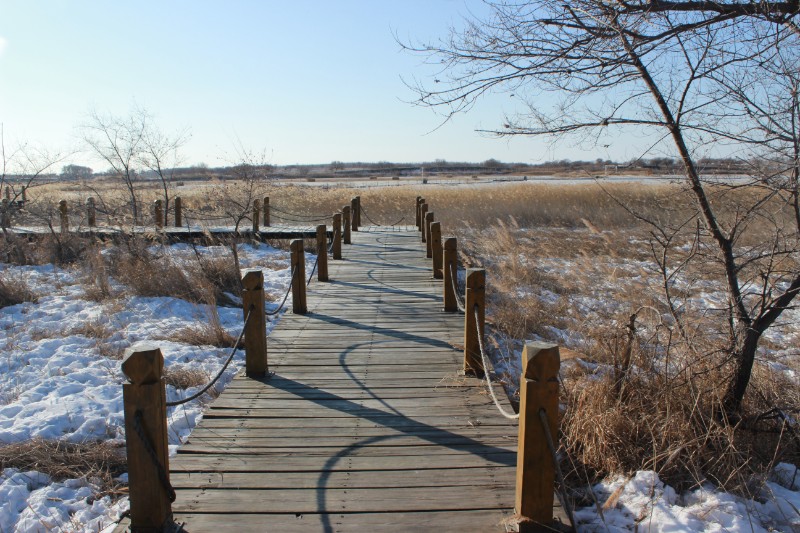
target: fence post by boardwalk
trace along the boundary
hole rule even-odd
[[[480,343],[484,337],[485,315],[485,269],[468,269],[466,279],[465,304],[465,329],[464,352],[464,370],[466,374],[482,377],[484,373],[480,349]],[[476,307],[478,316],[476,321]]]
[[[431,225],[434,221],[434,212],[427,212],[425,216],[425,224],[424,231],[426,246],[426,258],[432,258],[431,235]]]
[[[96,227],[96,205],[94,197],[88,197],[86,201],[87,217],[87,223],[89,227]]]
[[[260,203],[258,200],[254,200],[253,204],[252,221],[252,226],[253,236],[256,237],[259,231]]]
[[[427,214],[428,210],[428,203],[423,203],[420,207],[420,222],[421,242],[426,242],[425,223],[425,218]]]
[[[351,244],[351,206],[343,206],[342,210],[343,222],[343,232],[344,230],[343,240],[344,244]]]
[[[356,196],[357,206],[356,221],[357,219],[357,227],[361,228],[362,224],[362,220],[361,215],[362,215],[361,202],[361,198],[360,196]]]
[[[431,234],[432,267],[434,279],[443,279],[443,274],[442,270],[443,262],[443,253],[441,231],[441,222],[432,222],[430,230]]]
[[[334,260],[338,260],[342,259],[342,233],[341,229],[342,225],[342,213],[337,213],[333,215],[333,242],[332,255]]]
[[[359,209],[357,197],[351,199],[350,208],[351,206],[351,225],[352,231],[357,232],[358,230],[358,211]]]
[[[263,197],[263,223],[264,227],[270,227],[271,225],[270,201],[269,197]]]
[[[66,200],[62,200],[59,202],[60,222],[60,233],[64,234],[68,233],[69,229],[69,225],[68,208]]]
[[[242,279],[243,319],[247,319],[248,313],[251,313],[250,319],[246,326],[244,338],[246,357],[246,373],[248,377],[259,378],[267,376],[268,370],[264,284],[263,279],[263,271],[259,269],[251,269],[246,271]]]
[[[453,279],[452,275],[457,273],[457,240],[454,236],[444,240],[443,251],[443,263],[442,267],[443,273],[444,307],[444,311],[449,312],[455,312],[458,310],[457,297],[453,286],[457,287],[457,279]]]
[[[422,196],[417,196],[416,199],[415,206],[415,220],[416,226],[419,230],[420,224],[420,208]]]
[[[171,498],[168,476],[169,472],[165,384],[162,376],[164,360],[160,349],[152,346],[139,345],[130,349],[122,363],[122,370],[130,383],[123,384],[123,401],[127,454],[131,531],[166,531],[172,521]],[[161,479],[165,473],[166,479]]]
[[[162,229],[164,225],[164,220],[163,203],[161,199],[155,200],[154,205],[154,224],[157,229]]]
[[[316,230],[317,246],[317,253],[318,257],[317,264],[318,281],[323,282],[328,281],[328,267],[327,256],[328,252],[327,245],[327,228],[325,224],[317,226]]]
[[[2,201],[2,215],[0,221],[0,226],[5,229],[10,227],[10,204],[9,200],[4,198]]]
[[[174,214],[173,227],[182,227],[182,201],[180,196],[176,196],[173,201],[174,210]]]
[[[549,531],[553,523],[553,501],[555,477],[555,464],[548,443],[540,411],[544,411],[550,435],[556,438],[558,429],[558,375],[560,364],[559,348],[555,345],[538,342],[530,342],[525,345],[522,355],[523,372],[520,381],[520,408],[516,482],[515,510],[520,532],[539,531]]]
[[[290,247],[291,253],[291,267],[293,272],[296,271],[292,279],[292,284],[293,312],[296,314],[307,314],[306,288],[305,269],[305,260],[304,243],[303,239],[296,239],[291,241]]]
[[[22,186],[21,191],[21,200],[23,205],[25,204],[27,200],[26,201],[27,188],[26,186]]]

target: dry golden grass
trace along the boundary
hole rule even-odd
[[[79,478],[88,478],[99,482],[99,491],[94,497],[98,498],[107,495],[117,496],[122,494],[122,485],[113,479],[127,471],[127,464],[124,449],[116,443],[105,441],[78,443],[70,443],[65,441],[37,439],[8,445],[0,446],[0,470],[7,468],[16,468],[22,471],[37,471],[49,475],[55,481]]]
[[[182,366],[173,366],[165,367],[164,374],[165,383],[179,389],[187,389],[193,387],[197,387],[205,385],[209,380],[208,374],[202,370],[189,368]]]
[[[0,308],[27,302],[34,302],[38,299],[35,294],[29,288],[26,280],[21,277],[10,275],[7,273],[0,273]]]
[[[218,312],[215,305],[206,306],[206,320],[199,325],[186,327],[170,333],[159,336],[155,336],[154,339],[163,339],[187,344],[195,346],[213,346],[223,348],[232,348],[236,343],[237,339],[227,332],[221,324]]]

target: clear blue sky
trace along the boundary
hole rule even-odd
[[[0,0],[0,120],[4,125],[6,142],[27,141],[60,149],[79,148],[78,126],[92,107],[102,112],[126,114],[134,104],[146,108],[165,132],[189,127],[192,137],[183,149],[185,163],[223,164],[237,139],[253,150],[266,150],[273,164],[326,163],[333,161],[423,161],[435,159],[480,161],[493,157],[505,161],[537,162],[563,158],[630,157],[638,154],[621,147],[611,154],[602,148],[586,150],[564,143],[555,148],[542,141],[527,139],[502,140],[479,135],[474,129],[496,127],[514,107],[506,94],[488,98],[470,112],[433,131],[442,121],[432,110],[407,104],[414,96],[400,78],[425,77],[430,71],[422,64],[423,58],[401,51],[394,34],[402,39],[427,40],[445,36],[450,25],[459,25],[465,15],[485,13],[485,6],[477,0],[192,1],[56,1]],[[73,161],[91,163],[88,154],[78,154]]]

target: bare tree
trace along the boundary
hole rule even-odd
[[[55,167],[69,155],[61,152],[53,152],[26,142],[15,144],[11,147],[7,146],[4,127],[0,122],[0,194],[4,194],[3,198],[8,199],[0,213],[4,222],[2,230],[6,232],[5,222],[9,222],[20,212],[31,189],[41,183],[41,178],[48,173],[52,173]]]
[[[182,162],[180,150],[188,141],[190,136],[188,130],[184,129],[171,135],[165,133],[157,127],[151,115],[145,110],[139,108],[138,113],[146,117],[140,149],[137,158],[140,164],[156,174],[161,183],[164,205],[164,223],[166,226],[169,213],[174,170]]]
[[[727,336],[724,349],[734,366],[724,404],[732,411],[738,410],[747,390],[761,337],[792,304],[800,287],[800,210],[798,199],[800,132],[797,83],[800,65],[800,1],[738,1],[582,0],[567,2],[527,1],[489,2],[492,14],[485,20],[473,20],[438,43],[404,46],[427,55],[440,69],[432,83],[415,83],[419,104],[443,110],[445,117],[470,109],[478,98],[490,91],[509,91],[526,102],[526,110],[508,118],[490,133],[501,135],[563,136],[576,134],[596,142],[612,128],[653,135],[662,151],[668,142],[683,166],[686,184],[695,201],[697,225],[686,219],[669,228],[658,220],[646,220],[661,251],[653,250],[664,273],[667,298],[674,304],[669,289],[677,268],[685,268],[687,260],[711,260],[720,265],[728,300],[720,329]],[[748,183],[712,185],[703,180],[698,162],[704,149],[725,145],[771,165],[759,164]],[[680,232],[690,235],[693,253],[674,264],[669,252]],[[683,333],[680,309],[673,304],[671,311]],[[751,195],[734,194],[746,185]],[[788,222],[785,215],[789,207],[793,214]],[[754,237],[757,226],[762,238]]]
[[[141,151],[149,117],[146,113],[135,111],[126,117],[119,117],[92,109],[88,114],[85,122],[80,127],[83,140],[89,148],[93,152],[109,165],[114,173],[123,183],[127,191],[134,223],[138,223],[140,219],[136,183],[139,179],[136,166]]]

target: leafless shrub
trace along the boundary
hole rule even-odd
[[[212,346],[224,348],[233,347],[237,340],[222,326],[215,306],[211,305],[206,307],[206,311],[207,319],[199,325],[189,326],[164,336],[162,338],[195,346]]]
[[[199,369],[194,369],[181,366],[173,366],[165,367],[164,374],[165,383],[179,389],[187,389],[193,387],[197,387],[205,385],[209,381],[209,377],[207,373]]]
[[[18,276],[9,275],[8,273],[0,273],[0,308],[27,302],[35,302],[37,299],[36,295],[31,291],[27,284],[26,280]]]
[[[106,441],[75,443],[57,440],[48,440],[35,438],[24,442],[0,446],[0,470],[7,468],[15,468],[25,471],[37,471],[48,475],[56,481],[79,478],[93,479],[99,486],[99,491],[94,497],[98,498],[107,495],[121,495],[123,485],[114,479],[128,470],[124,449],[117,444]]]

